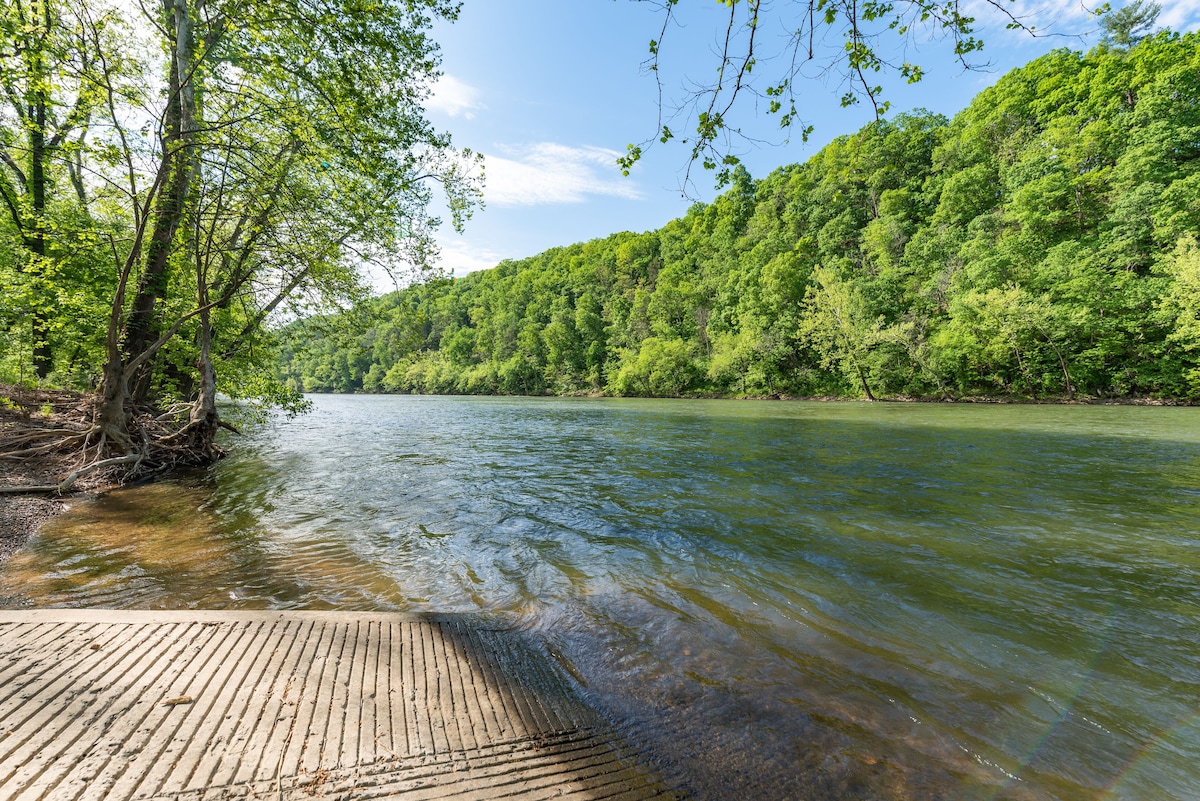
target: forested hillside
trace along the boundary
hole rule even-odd
[[[740,170],[729,192],[655,232],[619,234],[378,298],[338,319],[316,318],[293,325],[281,369],[293,387],[304,391],[467,393],[604,393],[624,395],[806,395],[955,397],[998,394],[1031,397],[1200,397],[1200,37],[1166,32],[1128,49],[1105,44],[1087,54],[1060,49],[1004,77],[952,120],[919,111],[895,116],[833,142],[804,164],[782,168],[757,182]]]

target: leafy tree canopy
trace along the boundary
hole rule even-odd
[[[436,189],[443,193],[456,225],[462,225],[479,196],[476,155],[453,149],[449,136],[431,126],[422,110],[438,72],[438,50],[428,33],[435,19],[454,20],[459,6],[446,0],[173,0],[133,5],[102,0],[19,0],[0,5],[0,239],[0,328],[0,377],[97,386],[96,427],[68,437],[59,446],[80,448],[94,466],[120,462],[141,468],[215,456],[216,394],[294,405],[300,399],[274,380],[274,343],[279,318],[306,310],[340,308],[366,296],[363,268],[421,269],[434,250],[431,232],[441,221],[428,211]]]
[[[654,232],[621,233],[372,300],[356,309],[352,327],[344,315],[306,320],[290,328],[280,378],[296,390],[455,393],[551,393],[677,396],[798,395],[960,397],[1200,397],[1195,233],[1200,230],[1200,36],[1160,32],[1126,49],[1102,45],[1088,53],[1059,49],[1005,76],[952,120],[920,110],[891,115],[831,143],[805,163],[783,167],[758,180],[735,164],[728,192]]]

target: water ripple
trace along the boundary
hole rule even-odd
[[[1200,795],[1200,429],[1192,410],[572,400],[320,397],[313,414],[258,430],[213,471],[181,484],[135,488],[74,511],[0,572],[0,588],[42,605],[177,606],[487,611],[541,634],[590,696],[702,798],[893,799],[1188,799]]]

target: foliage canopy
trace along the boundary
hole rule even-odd
[[[922,111],[894,115],[832,142],[806,163],[784,167],[758,181],[734,167],[729,192],[655,232],[618,234],[376,299],[356,310],[354,334],[338,334],[337,318],[313,318],[291,328],[281,376],[296,390],[455,393],[603,393],[627,395],[754,395],[1111,397],[1132,395],[1200,398],[1200,296],[1197,292],[1195,231],[1200,231],[1200,36],[1161,32],[1128,48],[1104,43],[1088,53],[1059,49],[1005,76],[952,120]]]
[[[428,35],[434,18],[453,19],[459,7],[448,0],[164,0],[139,6],[95,0],[16,0],[0,5],[0,241],[0,378],[98,385],[96,430],[80,433],[85,453],[140,464],[151,457],[133,421],[153,407],[177,415],[183,428],[160,439],[211,453],[217,387],[227,396],[294,405],[299,398],[274,380],[273,320],[286,311],[338,308],[366,296],[363,269],[369,262],[395,269],[427,265],[437,219],[428,212],[434,188],[442,189],[457,226],[478,200],[477,159],[427,122],[423,107],[438,73],[438,51]]]

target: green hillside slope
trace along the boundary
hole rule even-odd
[[[293,325],[281,370],[292,386],[307,391],[467,393],[599,393],[654,396],[751,395],[1112,397],[1129,395],[1192,398],[1200,393],[1200,36],[1163,33],[1129,50],[1102,46],[1086,54],[1060,49],[1006,76],[952,120],[919,111],[893,117],[833,142],[804,164],[782,168],[757,182],[741,171],[729,192],[655,232],[619,234],[386,296],[352,313],[367,322],[351,337],[326,318]]]

